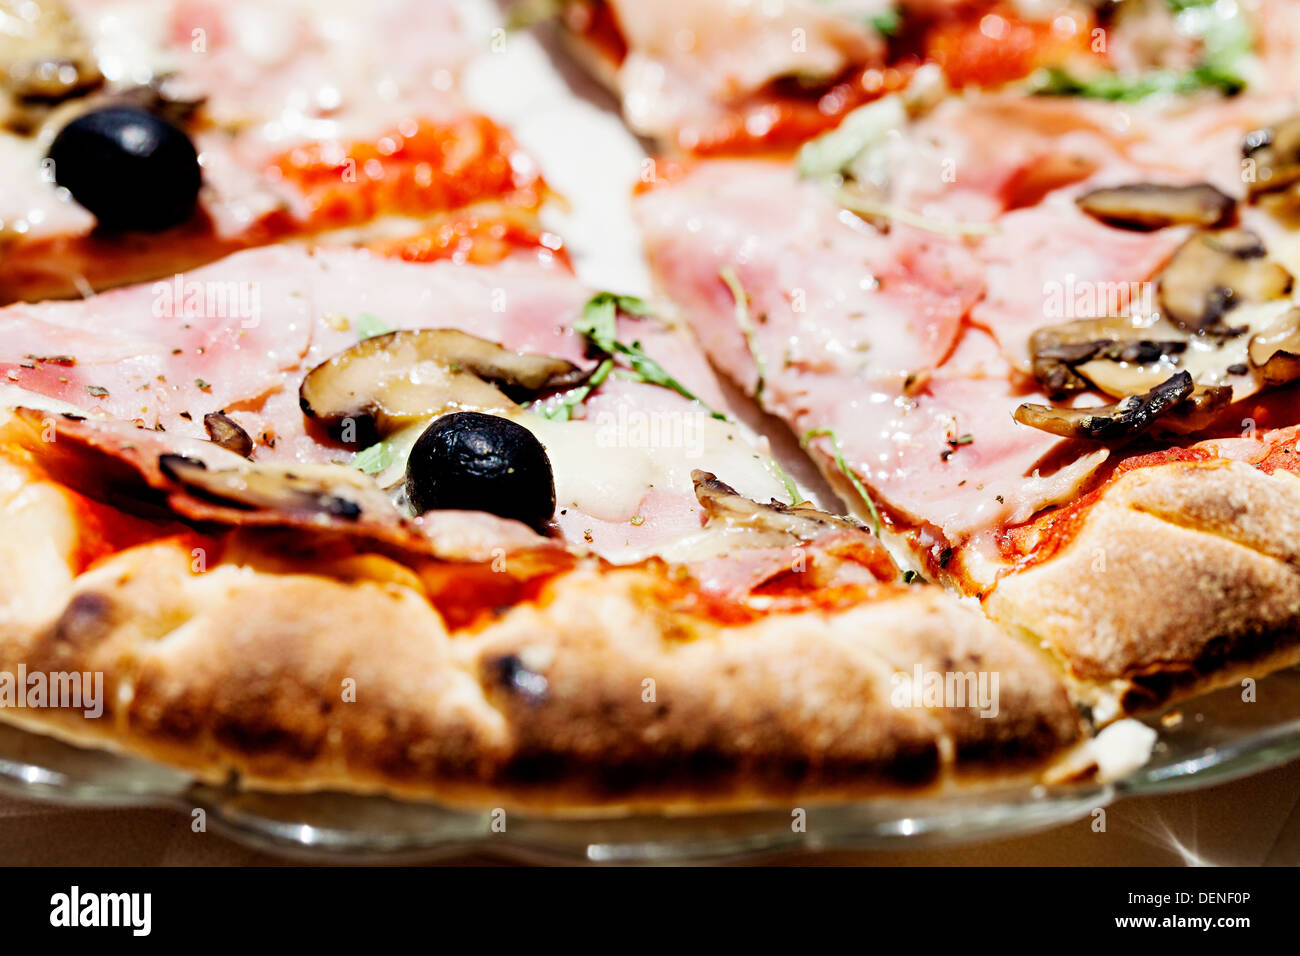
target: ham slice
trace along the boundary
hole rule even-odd
[[[1239,161],[1241,136],[1277,109],[1271,100],[1245,98],[1196,112],[1179,104],[1138,106],[970,93],[945,103],[884,140],[886,205],[910,214],[877,227],[841,208],[830,189],[775,161],[698,161],[639,197],[638,211],[653,269],[665,293],[679,303],[715,364],[800,434],[830,429],[812,439],[828,477],[852,496],[834,453],[904,526],[933,528],[953,545],[1018,521],[1074,495],[1109,455],[1106,449],[1018,425],[1011,414],[1021,402],[1045,402],[1028,373],[1028,337],[1041,326],[1099,313],[1071,313],[1071,289],[1093,287],[1101,309],[1126,310],[1133,290],[1140,296],[1188,232],[1183,227],[1136,233],[1102,224],[1083,213],[1073,200],[1088,189],[1134,182],[1215,183],[1234,196],[1242,191],[1228,171]],[[748,308],[738,310],[726,273],[737,279]],[[1194,131],[1205,134],[1185,150],[1168,148]]]
[[[298,401],[298,385],[309,370],[359,341],[361,335],[390,329],[453,328],[491,340],[513,350],[551,355],[591,369],[586,340],[572,328],[591,292],[558,264],[546,265],[526,253],[492,266],[401,262],[360,250],[281,247],[248,250],[174,280],[115,290],[84,301],[13,305],[0,311],[0,378],[5,403],[71,411],[88,418],[84,428],[133,426],[155,461],[168,444],[189,458],[196,443],[207,445],[203,416],[222,410],[253,439],[255,463],[282,468],[346,465],[361,447],[336,441],[306,418]],[[711,414],[727,407],[713,374],[686,334],[656,318],[623,315],[619,321],[619,340],[640,342],[642,350],[702,401],[692,401],[664,386],[612,375],[576,410],[573,421],[551,421],[521,409],[512,414],[544,442],[556,473],[558,529],[572,545],[621,561],[636,561],[701,528],[703,517],[689,476],[694,468],[707,468],[759,500],[789,495],[779,471],[767,456],[765,443]],[[401,460],[385,472],[400,487]]]

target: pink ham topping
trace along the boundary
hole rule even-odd
[[[871,225],[840,207],[832,191],[783,164],[765,161],[700,162],[676,182],[650,190],[637,202],[649,256],[666,293],[680,304],[715,363],[800,433],[833,430],[812,440],[833,480],[835,442],[853,473],[889,508],[915,526],[931,525],[954,544],[1069,498],[1107,456],[1105,448],[1068,441],[1015,423],[1010,414],[1022,401],[1046,402],[1028,373],[1028,339],[1035,329],[1052,323],[1139,308],[1152,280],[1189,232],[1185,226],[1139,232],[1107,226],[1078,209],[1074,199],[1090,189],[1136,182],[1209,183],[1240,197],[1240,143],[1244,132],[1279,116],[1278,104],[1263,99],[1199,103],[1201,110],[972,94],[946,102],[896,135],[886,203],[930,222]],[[748,309],[738,312],[727,272],[739,280]],[[1071,312],[1087,300],[1095,311]]]
[[[68,403],[94,421],[127,422],[151,431],[149,449],[170,443],[181,453],[206,437],[203,415],[222,410],[254,440],[253,460],[262,463],[348,463],[360,447],[337,442],[307,420],[299,404],[298,388],[307,371],[377,330],[455,328],[519,351],[555,356],[590,369],[585,339],[572,328],[591,292],[565,271],[524,256],[485,268],[450,263],[410,264],[359,251],[270,247],[241,253],[183,276],[101,294],[85,301],[13,305],[0,311],[0,383],[6,404],[29,405],[31,393]],[[566,540],[614,558],[651,551],[701,529],[702,514],[689,484],[690,467],[708,467],[729,478],[735,473],[717,452],[736,456],[742,435],[721,450],[698,430],[725,401],[709,369],[688,338],[655,318],[620,317],[619,339],[634,341],[709,407],[662,387],[611,375],[574,414],[596,424],[580,426],[598,442],[589,451],[605,461],[676,454],[685,459],[684,473],[675,484],[661,483],[652,473],[628,499],[626,514],[560,500],[555,517]],[[665,451],[629,447],[624,432],[648,419],[691,426],[668,436]],[[739,453],[744,465],[759,456],[759,448],[746,445]],[[608,420],[608,437],[598,429]]]

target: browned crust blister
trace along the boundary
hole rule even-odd
[[[1050,648],[1061,660],[1083,696],[1110,689],[1125,710],[1139,710],[1300,661],[1300,480],[1286,472],[1265,473],[1245,463],[1220,460],[1209,462],[1179,462],[1136,469],[1115,480],[1091,506],[1076,536],[1062,551],[1045,561],[1003,578],[985,603],[989,615],[1014,633]]]
[[[103,671],[108,707],[98,720],[70,710],[0,710],[1,719],[83,744],[102,746],[175,765],[211,782],[231,778],[261,789],[379,792],[466,805],[505,805],[559,813],[586,808],[710,808],[931,790],[1035,775],[1081,735],[1079,720],[1053,667],[935,588],[885,588],[880,598],[840,611],[772,614],[730,625],[659,600],[668,571],[659,563],[618,570],[591,560],[552,578],[535,598],[502,610],[486,625],[450,632],[411,570],[383,556],[363,555],[316,569],[272,556],[263,531],[235,530],[222,558],[197,572],[190,545],[175,537],[119,551],[78,576],[69,565],[77,528],[61,488],[48,482],[25,482],[1,469],[6,480],[0,522],[0,566],[5,612],[0,622],[0,670]],[[973,709],[897,705],[894,674],[922,670],[993,670],[999,677],[999,714],[980,718]],[[33,548],[23,530],[47,528],[49,541]]]

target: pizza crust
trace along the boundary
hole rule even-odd
[[[68,493],[51,482],[22,480],[9,465],[0,468],[0,670],[103,672],[107,704],[98,720],[73,710],[0,708],[0,719],[59,738],[162,761],[207,781],[277,791],[337,790],[549,812],[771,805],[1037,779],[1083,735],[1080,720],[1052,666],[937,589],[883,585],[879,597],[839,611],[768,614],[731,622],[700,612],[697,597],[660,561],[618,570],[591,558],[550,578],[535,594],[472,626],[449,630],[415,569],[376,554],[354,554],[312,564],[277,553],[273,534],[249,528],[227,532],[197,572],[193,541],[177,535],[124,549],[76,573],[77,528]],[[890,699],[896,671],[984,669],[999,673],[999,714],[981,719],[971,708],[897,707]],[[39,528],[50,544],[31,547]]]
[[[1073,541],[1049,559],[1002,578],[984,604],[988,615],[1014,633],[1050,649],[1062,662],[1084,698],[1102,688],[1115,692],[1124,711],[1143,709],[1300,662],[1300,481],[1286,471],[1268,474],[1241,462],[1219,460],[1208,462],[1177,462],[1131,470],[1109,485],[1089,509]]]

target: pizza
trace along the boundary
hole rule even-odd
[[[626,120],[638,134],[658,140],[667,148],[704,156],[793,150],[811,137],[839,126],[853,109],[905,88],[923,96],[937,88],[995,88],[1013,84],[1028,92],[1081,94],[1124,100],[1156,92],[1213,89],[1235,94],[1245,83],[1234,62],[1243,28],[1237,10],[1203,11],[1180,19],[1178,4],[1068,0],[789,0],[778,3],[703,0],[686,5],[648,4],[627,0],[559,0],[545,7],[582,63],[618,97]]]
[[[1078,699],[1108,716],[1295,660],[1296,583],[1288,562],[1296,412],[1288,340],[1295,323],[1295,243],[1284,152],[1295,120],[1290,89],[1263,84],[1230,97],[1206,89],[1119,103],[1099,97],[1027,95],[1020,89],[971,90],[929,106],[902,92],[861,107],[834,131],[804,143],[795,157],[678,161],[639,200],[649,254],[665,292],[680,304],[713,362],[805,440],[849,501],[875,517],[923,573],[976,600],[1005,628],[1045,647],[1061,663]],[[1296,16],[1273,4],[1253,62],[1262,75],[1279,75],[1294,46]]]
[[[628,128],[658,144],[633,199],[655,295],[600,287],[579,274],[547,222],[545,172],[500,124],[471,108],[460,77],[499,28],[460,5],[161,4],[77,1],[23,6],[4,54],[10,176],[0,204],[44,213],[8,231],[0,269],[0,527],[0,673],[43,676],[42,692],[0,681],[0,720],[71,742],[160,761],[207,781],[272,791],[345,791],[543,813],[690,811],[973,791],[1118,775],[1144,761],[1154,735],[1128,716],[1300,660],[1300,588],[1292,525],[1300,522],[1300,343],[1294,203],[1300,144],[1289,71],[1300,22],[1283,4],[880,2],[660,5],[578,1],[541,5],[580,60],[615,90]],[[792,434],[844,505],[795,478],[779,445]],[[97,714],[52,694],[67,674],[103,679]]]
[[[709,369],[686,337],[632,300],[584,289],[561,265],[539,263],[529,249],[495,266],[405,262],[366,251],[275,247],[241,253],[192,273],[200,283],[259,282],[265,319],[248,329],[218,313],[187,314],[159,327],[146,286],[105,292],[85,301],[11,306],[6,310],[10,412],[3,428],[10,528],[30,520],[48,544],[36,560],[19,535],[5,559],[11,598],[0,656],[11,670],[104,672],[107,715],[92,721],[75,712],[5,710],[4,717],[80,740],[152,756],[218,781],[234,774],[251,786],[376,790],[464,803],[508,799],[525,807],[741,803],[778,794],[879,792],[1039,764],[1080,737],[1079,720],[1060,682],[1041,659],[938,590],[905,584],[877,538],[856,521],[805,504],[764,448],[732,418]],[[997,714],[892,707],[896,670],[964,660],[999,664]],[[335,702],[346,680],[355,684],[357,706]],[[34,339],[66,350],[29,359]]]
[[[367,6],[182,0],[137,5],[113,0],[53,0],[0,5],[5,27],[0,44],[0,166],[7,186],[0,198],[0,302],[74,297],[105,288],[168,276],[252,246],[344,234],[345,240],[401,243],[411,256],[462,255],[465,237],[487,240],[505,229],[539,243],[531,218],[545,187],[506,131],[465,105],[456,80],[475,45],[454,3],[387,0]]]

